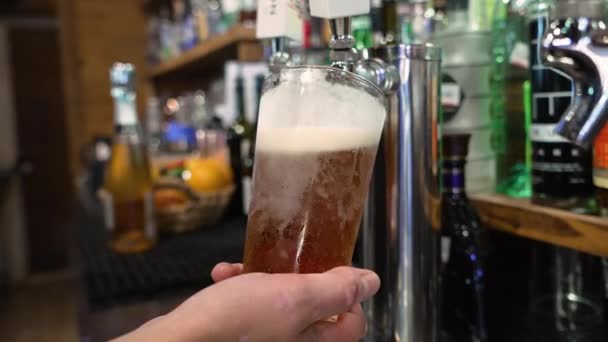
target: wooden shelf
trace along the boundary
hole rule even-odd
[[[223,34],[206,40],[190,50],[175,58],[151,67],[147,75],[152,79],[179,77],[198,71],[219,67],[227,60],[233,59],[237,59],[241,61],[258,61],[262,59],[263,53],[261,44],[256,40],[255,33],[255,29],[237,25]]]
[[[608,257],[608,219],[587,215],[583,215],[533,204],[529,200],[515,199],[500,195],[471,195],[471,199],[478,212],[485,227],[499,230],[519,236],[573,249],[600,256]]]

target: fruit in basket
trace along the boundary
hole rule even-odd
[[[233,175],[230,166],[223,162],[215,158],[193,158],[185,161],[185,171],[183,174],[183,178],[188,185],[195,191],[204,193],[218,191],[232,184],[233,182]]]
[[[176,208],[180,208],[188,204],[189,198],[187,194],[183,190],[170,188],[163,188],[161,189],[157,189],[154,194],[155,207],[162,210],[165,209]]]

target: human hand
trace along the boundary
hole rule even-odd
[[[169,314],[147,324],[139,329],[150,328],[147,335],[140,335],[143,342],[145,336],[159,338],[160,330],[169,335],[171,341],[197,341],[280,342],[284,341],[305,342],[343,342],[357,341],[365,335],[366,330],[365,318],[360,303],[370,297],[378,291],[380,284],[378,276],[371,271],[347,267],[338,267],[322,274],[267,274],[259,273],[241,274],[243,267],[239,264],[229,264],[223,263],[216,266],[212,272],[212,278],[218,283],[201,291],[190,298]],[[327,318],[338,315],[337,322],[328,322]],[[156,330],[151,326],[156,324]]]

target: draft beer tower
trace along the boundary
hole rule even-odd
[[[438,232],[441,225],[439,179],[438,135],[439,81],[440,49],[431,45],[417,44],[383,46],[366,51],[367,58],[362,58],[362,52],[354,49],[355,41],[351,33],[351,16],[369,13],[370,0],[310,0],[311,16],[329,19],[332,36],[329,44],[331,65],[363,77],[385,92],[388,111],[387,119],[377,157],[370,191],[361,229],[363,266],[374,270],[380,275],[382,282],[381,290],[365,307],[368,318],[368,336],[366,341],[435,342],[438,338]],[[285,23],[291,19],[274,18],[271,23],[263,11],[268,11],[271,5],[288,9],[278,12],[285,16],[290,5],[290,0],[261,0],[258,4],[258,38],[275,38],[288,36],[284,28],[291,26]],[[277,70],[289,64],[289,58],[279,40],[275,40],[270,61],[271,69]],[[276,26],[274,30],[267,28],[259,29],[266,25]]]

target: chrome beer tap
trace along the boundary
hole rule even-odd
[[[259,39],[270,39],[271,53],[268,59],[269,68],[271,72],[276,72],[285,67],[291,65],[292,59],[287,49],[287,45],[288,39],[299,41],[302,37],[302,30],[303,26],[301,12],[296,0],[259,0],[257,6],[256,37]]]
[[[391,65],[377,58],[363,58],[360,52],[354,48],[356,42],[351,33],[351,28],[352,16],[368,14],[370,10],[370,0],[310,0],[310,10],[311,16],[328,19],[332,35],[329,44],[329,57],[331,66],[351,72],[363,77],[377,86],[385,92],[390,92],[394,90],[399,76],[397,70]]]
[[[574,92],[571,104],[562,117],[555,129],[556,133],[582,146],[586,147],[591,144],[608,119],[608,32],[606,23],[603,19],[605,12],[604,2],[600,0],[584,1],[562,0],[557,2],[551,16],[554,20],[550,24],[543,38],[542,45],[543,58],[546,65],[561,71],[571,77],[574,83]]]

